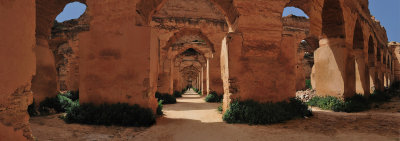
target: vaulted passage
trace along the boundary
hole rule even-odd
[[[182,0],[41,0],[27,1],[3,0],[0,5],[0,93],[0,140],[58,140],[273,140],[287,140],[295,138],[301,140],[343,140],[386,140],[398,137],[400,124],[398,110],[400,71],[400,43],[388,41],[386,30],[370,13],[367,0]],[[257,124],[252,126],[234,123]]]

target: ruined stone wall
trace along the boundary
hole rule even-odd
[[[393,62],[392,60],[393,78],[393,82],[397,81],[398,83],[400,80],[400,43],[396,42],[390,42],[389,44],[389,48],[393,49],[392,50]]]
[[[3,20],[0,23],[0,101],[0,139],[3,140],[34,140],[33,139],[29,125],[29,116],[26,110],[29,104],[31,104],[33,100],[31,89],[31,83],[32,77],[35,73],[36,64],[34,50],[36,40],[35,39],[35,1],[19,1],[7,0],[0,2],[0,18]]]

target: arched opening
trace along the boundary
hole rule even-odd
[[[63,97],[67,97],[73,102],[79,103],[79,52],[80,46],[78,34],[84,32],[89,31],[89,18],[86,12],[86,4],[79,2],[64,3],[64,2],[55,3],[40,1],[36,1],[37,11],[36,35],[37,45],[35,49],[36,59],[36,74],[32,79],[32,89],[34,101],[28,108],[28,113],[32,116],[54,114],[66,111],[67,107],[59,107]],[[35,131],[37,124],[31,124],[32,130]],[[62,99],[57,95],[63,95]]]
[[[368,63],[370,67],[371,67],[375,66],[375,59],[376,61],[375,56],[375,44],[373,39],[371,35],[369,38],[368,45],[368,57],[369,63]]]
[[[337,0],[325,0],[324,3],[322,13],[322,31],[323,35],[325,35],[329,38],[345,38],[345,34],[344,21],[342,9],[339,1]]]
[[[355,58],[355,85],[355,92],[358,94],[369,94],[369,81],[368,83],[369,77],[369,70],[368,65],[365,60],[367,56],[365,55],[364,54],[364,37],[362,28],[361,24],[359,20],[356,20],[353,37],[353,50]]]
[[[37,17],[37,24],[36,33],[37,47],[35,48],[36,58],[36,74],[32,80],[32,90],[34,94],[34,98],[37,105],[47,98],[54,97],[57,95],[58,91],[71,90],[77,91],[79,88],[79,58],[78,54],[79,48],[79,40],[77,40],[77,34],[89,30],[88,16],[83,14],[86,9],[86,5],[80,2],[62,3],[58,3],[54,5],[49,4],[56,7],[46,7],[49,3],[37,1],[37,14],[49,15],[46,17]],[[64,21],[60,23],[56,21]],[[70,88],[66,88],[67,84]]]
[[[374,92],[376,88],[375,88],[377,84],[375,72],[376,71],[375,64],[376,59],[375,52],[375,44],[373,39],[371,35],[369,38],[368,45],[368,59],[369,73],[370,89],[370,93],[372,93]]]
[[[314,63],[314,56],[313,54],[315,49],[318,48],[318,39],[310,34],[310,20],[307,14],[304,13],[301,9],[294,7],[285,7],[282,16],[283,31],[283,35],[288,38],[292,38],[295,44],[292,46],[296,46],[297,50],[296,57],[297,62],[296,67],[296,89],[297,91],[309,89],[310,90],[312,89],[311,78],[311,74]]]
[[[355,26],[353,37],[353,49],[362,49],[360,50],[364,49],[364,43],[363,32],[362,27],[359,20],[357,20]]]
[[[160,58],[159,75],[157,90],[161,93],[167,93],[171,94],[175,91],[181,91],[189,86],[195,88],[205,96],[213,91],[220,95],[224,93],[221,77],[220,58],[221,42],[225,35],[230,31],[235,30],[230,26],[231,21],[229,17],[223,9],[230,7],[231,3],[219,5],[220,1],[208,0],[200,0],[196,1],[186,0],[166,0],[162,1],[142,0],[137,5],[137,11],[142,17],[143,21],[142,25],[149,24],[156,33],[155,35],[159,42]],[[197,52],[197,55],[181,55],[188,50],[192,52]],[[183,97],[177,100],[178,104],[182,104],[182,101],[185,101],[187,95],[183,95]],[[229,11],[234,13],[234,8]],[[200,100],[204,103],[204,97]],[[145,5],[151,4],[150,8]],[[196,94],[196,97],[202,97]]]
[[[327,95],[339,97],[345,97],[349,96],[354,95],[355,91],[355,71],[354,56],[347,50],[345,40],[345,30],[342,6],[339,0],[325,0],[323,5],[321,19],[322,17],[322,30],[319,42],[319,47],[314,53],[315,64],[314,65],[312,78],[313,78],[317,95],[325,96]]]
[[[210,0],[188,1],[182,1],[178,2],[174,0],[141,0],[136,6],[136,11],[138,15],[140,15],[142,20],[137,22],[138,25],[145,25],[150,24],[152,23],[150,22],[155,20],[153,18],[155,13],[160,13],[161,9],[165,7],[169,7],[168,4],[174,3],[180,5],[178,6],[182,11],[182,8],[187,8],[187,6],[194,6],[201,7],[200,9],[203,9],[208,7],[211,5],[217,9],[211,11],[220,11],[224,16],[224,21],[227,25],[229,32],[234,32],[236,29],[236,21],[239,16],[239,14],[232,2],[214,0]],[[206,13],[211,12],[209,11],[202,11]],[[203,6],[206,2],[207,6]],[[182,3],[186,3],[189,2],[189,4],[184,4]],[[194,8],[198,10],[199,8]]]
[[[63,23],[62,22],[71,20],[80,18],[85,12],[86,10],[86,5],[82,3],[78,2],[71,2],[66,5],[61,13],[57,16],[55,20],[59,23]]]

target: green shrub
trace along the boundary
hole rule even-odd
[[[79,104],[79,100],[78,99],[74,101],[69,98],[70,96],[71,98],[71,94],[59,94],[55,97],[51,98],[47,98],[39,104],[39,108],[38,109],[41,115],[47,115],[52,113],[53,112],[59,113],[64,112],[71,107],[74,102],[78,102]],[[76,95],[74,94],[73,94],[74,96]],[[76,99],[73,97],[72,97],[72,98]]]
[[[336,112],[358,112],[368,110],[370,107],[370,105],[367,99],[362,96],[362,95],[357,94],[349,98],[346,98],[344,101],[336,97],[330,96],[323,97],[317,96],[312,98],[307,104],[311,106],[315,106],[320,108],[324,110],[332,110]]]
[[[165,94],[157,92],[156,91],[155,97],[156,97],[158,101],[161,101],[162,99],[162,104],[172,104],[176,103],[176,98],[173,96],[169,94],[166,94],[165,92]]]
[[[68,123],[75,123],[97,125],[104,125],[133,126],[139,127],[144,126],[148,127],[155,123],[155,116],[152,111],[152,110],[147,108],[143,108],[136,104],[132,106],[127,104],[117,103],[119,104],[103,104],[98,106],[91,104],[73,105],[68,111],[67,109],[67,114],[64,119]]]
[[[357,112],[364,111],[370,109],[370,104],[367,99],[363,96],[359,94],[357,94],[349,98],[347,98],[345,99],[343,111],[346,112]]]
[[[163,115],[163,110],[162,112],[163,104],[162,106],[163,100],[160,100],[158,103],[157,112],[156,110],[158,116],[159,115]]]
[[[222,104],[220,106],[219,105],[217,110],[221,113],[223,111]]]
[[[223,98],[223,95],[218,95],[216,92],[212,91],[214,92],[210,92],[210,94],[205,97],[205,101],[208,102],[221,102]]]
[[[389,101],[391,98],[391,96],[389,92],[387,91],[388,92],[384,92],[376,90],[370,95],[369,100],[371,102],[373,102],[380,103]]]
[[[192,89],[197,93],[199,93],[199,90],[198,89],[193,87]]]
[[[35,99],[33,99],[33,103],[29,105],[27,110],[29,115],[32,116],[30,117],[37,116],[38,115],[38,111],[37,113],[36,108]]]
[[[68,91],[64,94],[62,94],[73,101],[75,101],[79,99],[79,90],[77,91]]]
[[[174,91],[173,95],[175,98],[182,97],[182,94],[184,94],[178,91]]]
[[[307,90],[308,89],[312,89],[311,80],[310,79],[306,79],[305,81],[306,85]]]
[[[258,103],[254,101],[249,100],[245,101],[241,101],[235,100],[230,105],[230,109],[227,110],[223,116],[223,120],[229,123],[237,123],[260,124],[265,124],[280,123],[291,119],[298,118],[302,118],[306,116],[312,116],[311,112],[308,108],[306,104],[299,100],[292,97],[289,102],[285,101],[276,103],[267,102],[269,103]]]

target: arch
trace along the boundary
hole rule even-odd
[[[299,8],[292,6],[287,6],[289,7],[285,7],[283,11],[282,16],[283,17],[291,15],[294,15],[298,17],[304,17],[308,19],[309,19],[309,17],[304,11]]]
[[[375,44],[373,39],[371,35],[368,40],[369,40],[368,43],[368,57],[369,63],[368,63],[370,67],[376,66],[375,65]]]
[[[381,63],[381,57],[382,59],[381,55],[382,57],[381,51],[381,47],[377,47],[377,52],[376,56],[378,63]]]
[[[36,0],[36,37],[42,37],[47,40],[50,36],[51,31],[51,27],[52,27],[56,17],[62,12],[64,8],[68,3],[75,2],[79,2],[86,5],[86,0],[73,0],[75,1],[67,0],[56,0],[58,1],[51,0],[53,1],[45,0]]]
[[[364,49],[364,38],[362,27],[359,20],[357,18],[354,30],[353,39],[353,49],[362,49],[360,50]]]
[[[353,40],[353,49],[356,51],[354,52],[355,58],[355,83],[356,83],[355,87],[356,93],[361,94],[369,94],[369,87],[367,82],[369,79],[369,69],[367,63],[366,61],[365,63],[364,46],[364,37],[362,26],[358,18],[355,23],[354,29]]]
[[[345,30],[344,23],[343,12],[339,0],[325,0],[324,3],[322,13],[322,34],[328,37],[329,38],[345,38]]]
[[[165,47],[163,47],[164,50],[168,50],[171,47],[181,38],[185,36],[198,36],[202,39],[203,39],[207,46],[211,48],[212,52],[215,52],[213,43],[208,39],[208,37],[203,34],[200,29],[184,28],[186,29],[183,29],[178,32],[174,33],[174,34],[168,41]]]
[[[141,1],[137,3],[136,7],[136,11],[138,15],[142,18],[144,24],[148,25],[152,19],[152,17],[155,13],[161,9],[168,0],[139,0]],[[234,6],[231,0],[208,0],[217,7],[224,15],[230,31],[234,31],[234,29],[232,25],[235,25],[236,20],[239,16],[238,12]]]
[[[69,21],[67,20],[77,19],[82,16],[85,12],[87,7],[86,5],[77,1],[69,3],[64,7],[64,8],[62,12],[56,17],[56,21],[60,23],[60,22]]]

